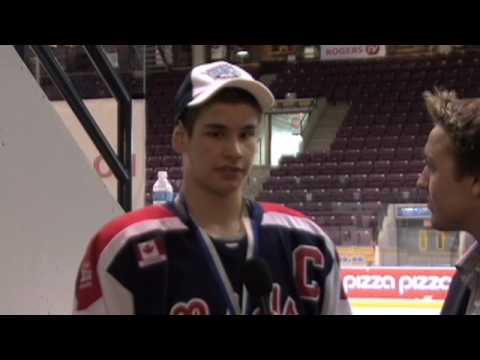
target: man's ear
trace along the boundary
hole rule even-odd
[[[172,138],[172,146],[175,152],[181,155],[187,150],[188,140],[188,135],[187,131],[182,124],[177,124],[179,125],[176,125],[173,131]]]

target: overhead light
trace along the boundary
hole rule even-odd
[[[245,50],[240,50],[236,52],[237,56],[242,57],[247,57],[249,54],[249,52]]]

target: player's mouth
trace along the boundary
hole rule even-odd
[[[245,172],[243,168],[231,166],[225,166],[216,168],[215,167],[215,171],[221,175],[223,177],[229,179],[234,179],[242,176]]]

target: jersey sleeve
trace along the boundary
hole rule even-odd
[[[130,291],[126,288],[114,277],[108,271],[108,266],[111,260],[114,249],[110,246],[102,246],[105,244],[113,245],[105,237],[105,233],[99,233],[91,242],[81,262],[76,281],[75,288],[75,294],[73,315],[108,315],[112,314],[123,315],[129,315],[134,313],[133,297]]]
[[[145,305],[149,301],[158,302],[152,300],[152,293],[151,284],[158,286],[158,274],[149,270],[141,272],[138,270],[160,262],[166,263],[166,253],[164,243],[156,238],[170,230],[186,230],[185,226],[167,207],[157,206],[153,206],[128,213],[113,220],[102,228],[91,241],[81,262],[75,285],[74,314],[84,314],[88,315],[105,314],[127,315],[151,311],[151,307]],[[161,270],[164,277],[165,271]],[[152,281],[152,276],[157,282]]]

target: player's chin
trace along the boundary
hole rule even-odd
[[[239,172],[227,173],[217,172],[216,175],[216,179],[217,183],[222,184],[219,186],[237,187],[242,185],[246,178],[246,174],[243,172]]]
[[[224,195],[228,195],[239,191],[243,191],[243,187],[244,181],[241,179],[230,179],[228,180],[224,179],[219,180],[221,181],[216,182],[216,188],[218,192]]]
[[[229,182],[224,182],[219,186],[219,190],[226,195],[232,193],[240,191],[242,191],[243,187],[243,182],[237,181],[231,181]]]

